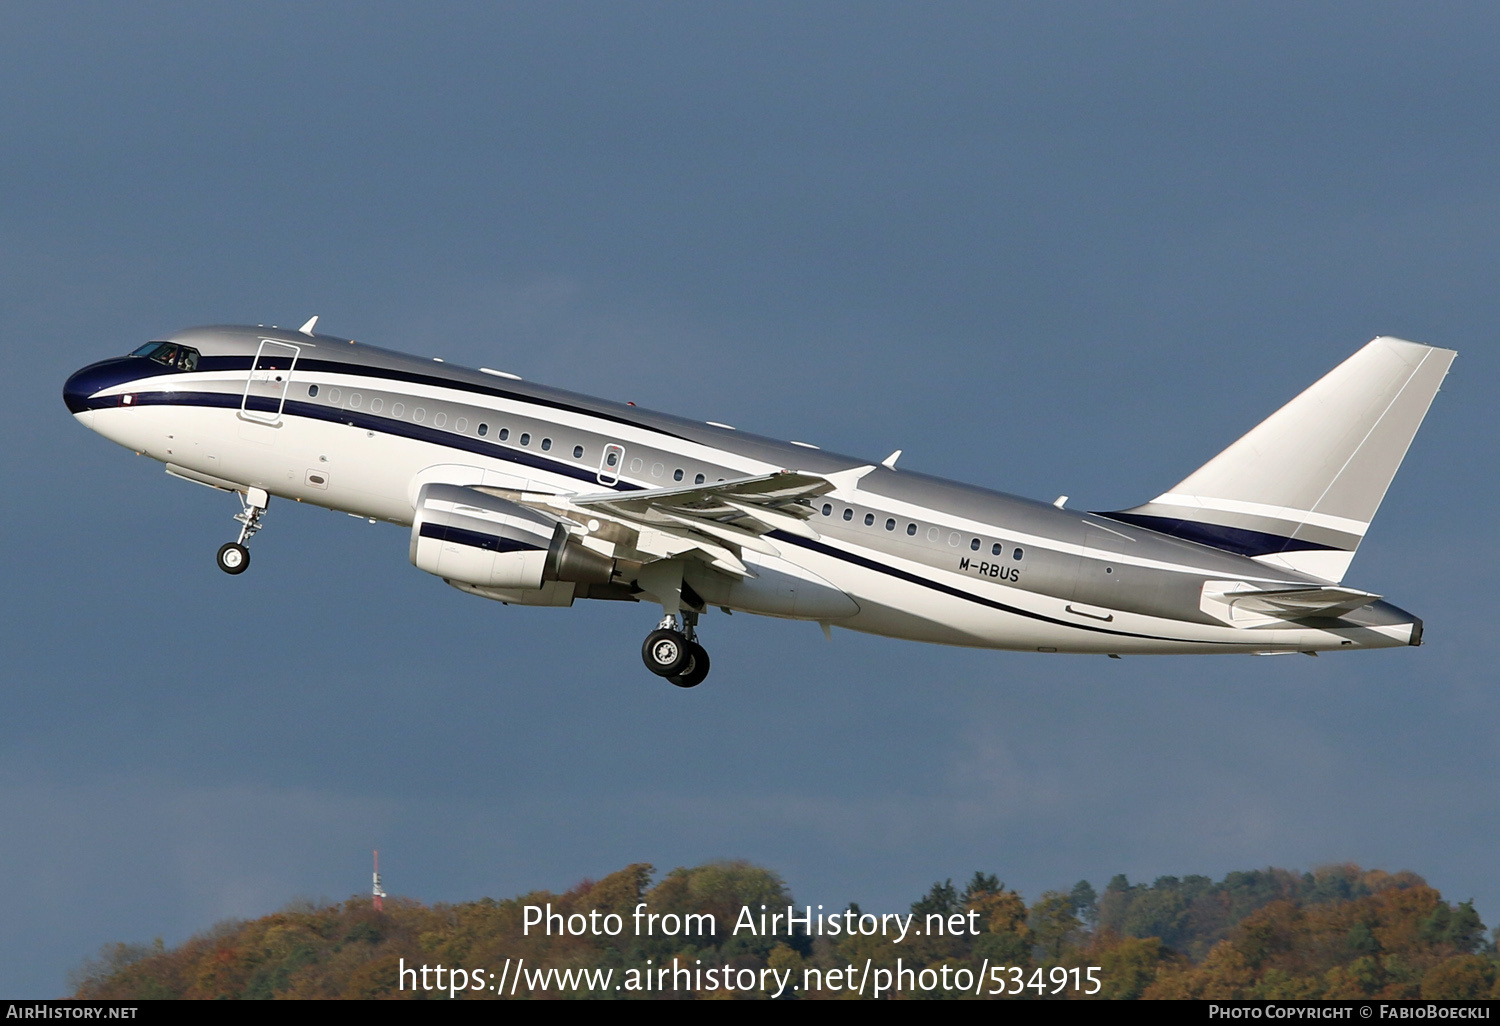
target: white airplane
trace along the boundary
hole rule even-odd
[[[242,574],[272,495],[410,527],[410,562],[467,593],[514,604],[567,607],[580,598],[648,602],[664,612],[642,647],[647,668],[681,687],[697,686],[708,674],[709,656],[696,637],[699,614],[716,607],[934,643],[1041,652],[1266,654],[1419,645],[1423,623],[1378,596],[1340,583],[1455,354],[1452,350],[1378,337],[1174,488],[1131,510],[1091,514],[934,478],[896,467],[900,451],[877,463],[529,383],[501,370],[467,369],[315,333],[316,316],[297,332],[251,325],[191,328],[76,372],[64,387],[66,405],[86,427],[165,464],[169,475],[238,494],[240,535],[218,551],[220,569]]]

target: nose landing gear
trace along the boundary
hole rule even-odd
[[[679,631],[675,615],[668,614],[647,637],[642,648],[642,657],[648,669],[679,687],[688,688],[698,686],[707,677],[710,666],[709,655],[696,639],[696,625],[698,613],[686,610],[683,614],[683,627]]]
[[[250,557],[246,542],[261,529],[263,519],[267,510],[269,499],[268,492],[259,488],[249,488],[246,494],[235,493],[242,503],[242,511],[233,518],[242,525],[238,540],[224,544],[218,551],[216,559],[219,568],[227,574],[238,575],[248,569]]]

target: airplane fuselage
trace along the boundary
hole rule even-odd
[[[662,518],[658,539],[650,525],[626,525],[571,505],[568,496],[647,493],[791,472],[826,477],[834,487],[812,499],[805,530],[774,529],[730,546],[746,573],[725,573],[691,554],[679,559],[682,609],[722,608],[829,624],[886,636],[955,645],[1047,652],[1136,653],[1269,653],[1400,646],[1420,643],[1421,621],[1383,600],[1335,615],[1288,619],[1244,614],[1224,599],[1240,590],[1315,588],[1328,582],[1243,555],[1123,522],[760,436],[525,382],[502,372],[461,368],[324,335],[258,327],[191,328],[161,340],[175,349],[102,361],[76,373],[64,394],[75,417],[109,439],[166,464],[171,474],[244,494],[250,490],[406,526],[412,525],[424,484],[460,485],[553,507],[583,547],[622,558],[608,583],[551,583],[535,593],[460,584],[466,590],[511,602],[561,606],[583,597],[659,600],[673,614],[641,551],[671,554],[671,522]]]

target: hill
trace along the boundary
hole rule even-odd
[[[673,998],[1023,997],[1034,998],[1500,998],[1500,962],[1471,903],[1451,904],[1417,875],[1339,865],[1300,874],[1275,868],[1230,874],[1218,882],[1202,876],[1164,877],[1147,886],[1116,875],[1101,894],[1083,880],[1067,891],[1046,891],[1030,904],[992,875],[977,872],[962,890],[943,880],[901,912],[798,907],[777,874],[744,862],[675,869],[656,881],[653,867],[640,863],[558,894],[540,891],[508,899],[428,906],[409,899],[387,899],[381,912],[364,896],[325,906],[303,903],[256,920],[223,923],[177,947],[113,944],[76,971],[71,982],[79,998],[463,998],[591,996]]]

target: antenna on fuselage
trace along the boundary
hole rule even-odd
[[[378,867],[378,849],[373,851],[374,859],[373,883],[372,890],[374,911],[383,911],[383,898],[387,896],[382,886],[381,878]]]
[[[314,333],[313,329],[319,319],[319,315],[313,315],[299,330],[300,332],[311,337]]]

